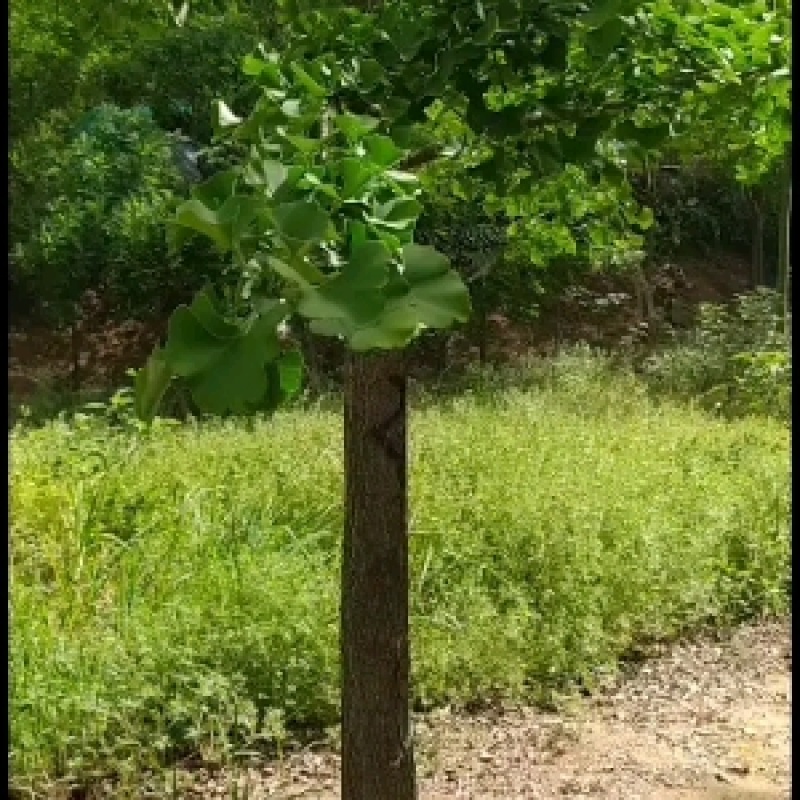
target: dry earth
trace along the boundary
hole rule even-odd
[[[612,800],[782,800],[790,797],[791,620],[785,619],[754,622],[717,639],[706,637],[662,648],[591,697],[578,700],[557,714],[522,708],[496,710],[476,715],[443,712],[422,716],[415,721],[420,800],[481,800],[500,797],[509,800],[591,797]],[[178,796],[198,800],[218,798],[338,800],[338,757],[327,748],[310,748],[275,762],[258,764],[237,773],[195,771],[181,775]]]
[[[88,293],[79,329],[58,331],[42,325],[14,326],[9,332],[9,392],[18,401],[58,388],[111,389],[127,383],[126,370],[142,364],[166,329],[166,318],[157,322],[113,321],[97,295]],[[589,274],[561,298],[544,305],[537,320],[529,324],[511,323],[501,315],[492,315],[488,321],[487,344],[490,361],[513,360],[526,353],[551,354],[566,344],[582,341],[598,347],[617,348],[641,334],[641,310],[636,299],[635,281],[627,273]],[[724,302],[749,288],[749,262],[732,254],[712,254],[702,258],[682,258],[680,265],[667,263],[651,270],[649,282],[656,311],[663,317],[668,313],[665,305],[677,300],[682,308],[695,309],[701,302]],[[455,337],[448,363],[475,360],[474,336]],[[316,344],[321,354],[326,350],[321,341]],[[434,359],[431,365],[438,370],[442,366]]]

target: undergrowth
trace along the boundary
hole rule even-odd
[[[159,422],[149,431],[90,415],[11,432],[11,772],[16,790],[92,783],[102,775],[140,775],[198,753],[211,764],[293,739],[302,727],[332,725],[338,717],[338,594],[342,507],[342,421],[339,411],[323,405],[281,412],[268,422]],[[412,620],[415,700],[418,708],[497,696],[540,700],[613,664],[639,641],[673,636],[711,620],[721,624],[787,607],[789,571],[789,432],[777,421],[753,417],[730,422],[650,397],[642,381],[584,352],[536,370],[480,373],[467,390],[443,397],[418,396],[411,416]]]
[[[642,372],[651,387],[658,393],[691,398],[701,406],[727,417],[745,416],[751,414],[766,415],[785,421],[791,418],[791,314],[786,315],[781,294],[763,287],[754,291],[738,295],[728,304],[701,303],[696,326],[676,338],[671,344],[651,354],[644,362]]]

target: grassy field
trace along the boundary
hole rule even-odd
[[[11,767],[16,787],[89,780],[102,772],[136,773],[193,751],[215,761],[290,737],[298,726],[325,726],[337,721],[339,548],[342,525],[342,420],[334,405],[281,412],[271,421],[158,424],[148,434],[94,420],[55,423],[11,433],[11,498],[12,508]],[[535,700],[591,677],[646,639],[668,637],[711,620],[720,624],[756,613],[784,610],[789,600],[789,431],[784,424],[756,417],[728,423],[684,406],[652,401],[634,377],[612,373],[598,361],[565,360],[544,373],[476,381],[472,389],[443,398],[419,397],[411,413],[414,691],[419,707],[504,695]]]

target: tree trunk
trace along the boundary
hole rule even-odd
[[[410,719],[409,587],[407,501],[406,363],[402,352],[380,354],[349,354],[345,382],[345,454],[346,510],[342,571],[342,800],[414,800],[416,794]]]
[[[765,216],[762,191],[760,187],[756,187],[753,191],[752,203],[753,207],[753,228],[751,274],[753,289],[765,284],[764,260],[764,244]]]
[[[325,379],[321,362],[314,339],[309,330],[306,321],[300,318],[296,318],[292,321],[305,361],[305,372],[308,385],[313,397],[317,397],[321,395],[324,387]]]
[[[488,358],[488,310],[483,304],[477,309],[478,337],[479,363],[481,367],[486,365]]]
[[[783,255],[785,259],[783,278],[784,324],[784,328],[787,339],[787,345],[791,356],[791,315],[792,311],[791,302],[791,257],[790,253],[791,223],[791,201],[792,187],[789,180],[787,203],[785,211],[783,238]]]
[[[81,341],[80,320],[78,317],[73,323],[70,330],[71,379],[72,389],[76,394],[80,391],[81,385]]]
[[[778,265],[776,285],[777,290],[783,294],[784,314],[784,327],[787,335],[789,331],[790,293],[790,277],[791,273],[790,258],[791,185],[791,151],[787,151],[785,158],[781,176],[778,225]]]

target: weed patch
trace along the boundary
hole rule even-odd
[[[194,753],[213,763],[292,738],[299,726],[330,726],[338,717],[338,601],[343,479],[340,412],[322,407],[281,412],[268,422],[159,423],[147,434],[84,417],[11,433],[12,505],[11,768],[16,788],[91,782],[94,776],[142,773]],[[417,706],[469,702],[497,694],[538,700],[578,679],[589,684],[597,669],[612,665],[638,641],[672,636],[712,619],[721,622],[786,608],[789,570],[789,432],[777,421],[755,418],[727,422],[684,407],[652,402],[642,383],[579,358],[514,382],[499,375],[485,377],[472,390],[441,398],[419,397],[412,412],[411,455],[414,680]]]

